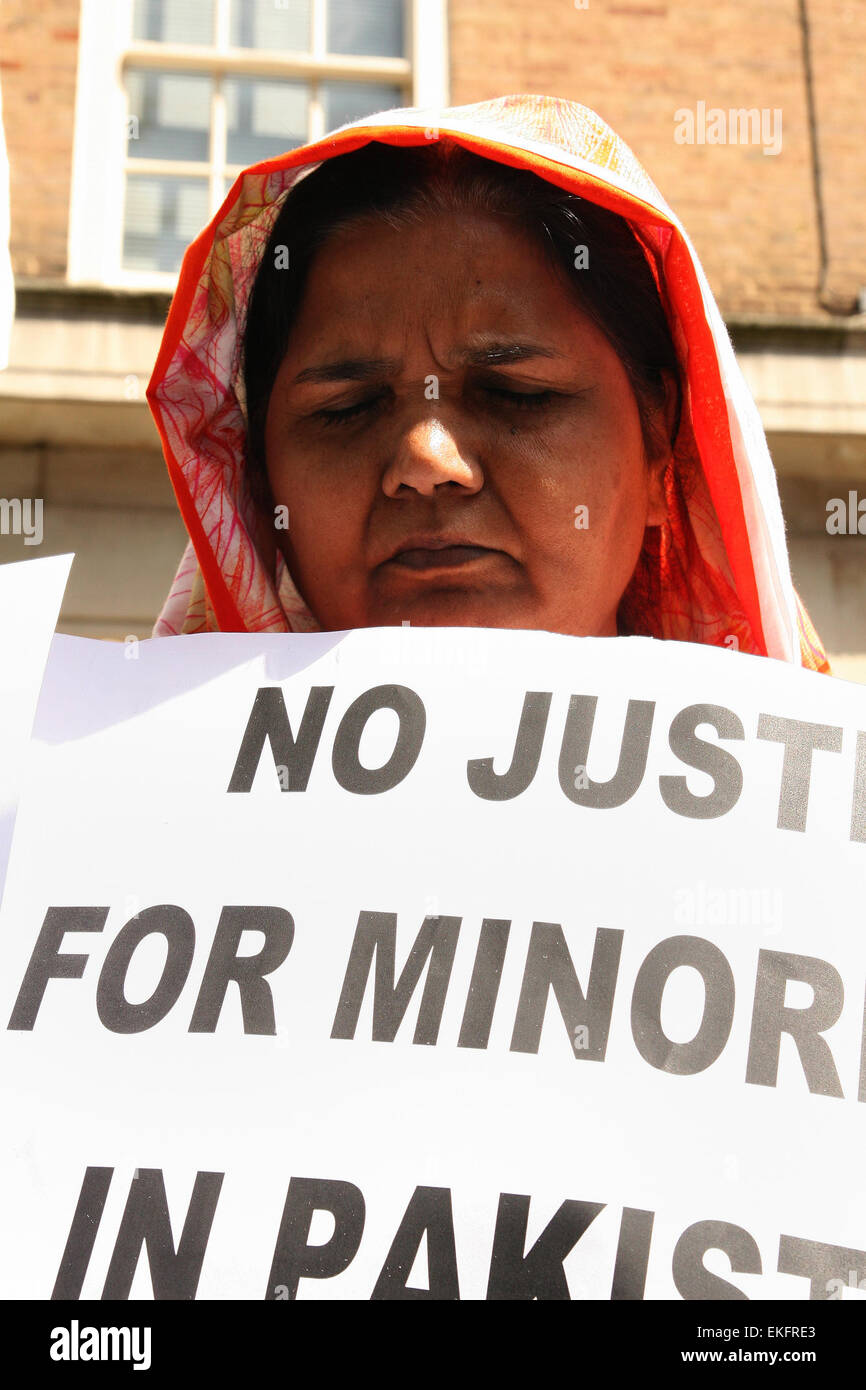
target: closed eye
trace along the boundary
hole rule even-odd
[[[519,392],[487,386],[483,388],[486,393],[521,408],[530,408],[548,403],[552,399],[560,393],[550,389],[546,389],[535,392]]]
[[[489,385],[485,385],[481,388],[485,394],[510,407],[521,409],[542,408],[562,393],[550,389],[545,389],[538,391],[515,391]],[[348,423],[373,409],[383,401],[388,393],[380,392],[350,406],[338,409],[323,409],[313,412],[313,418],[318,420],[327,427]]]
[[[351,406],[336,410],[323,409],[313,412],[313,418],[319,420],[326,426],[338,425],[348,422],[364,413],[383,399],[383,394],[379,393],[373,397],[369,397]]]

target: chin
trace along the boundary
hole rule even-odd
[[[556,630],[539,620],[530,617],[497,613],[493,610],[469,610],[463,609],[432,613],[409,613],[404,621],[408,621],[409,625],[416,628],[467,628],[517,630]]]
[[[521,614],[507,603],[498,604],[492,600],[481,601],[473,594],[445,595],[440,592],[436,595],[420,596],[408,601],[398,614],[390,604],[388,614],[381,614],[371,620],[371,625],[399,625],[405,621],[415,627],[446,627],[519,628],[540,626],[528,613]]]
[[[371,619],[367,626],[398,626],[406,622],[413,627],[478,628],[549,632],[557,635],[602,637],[618,635],[615,623],[562,621],[536,613],[517,610],[507,605],[501,605],[465,602],[444,605],[420,604],[407,606],[407,610],[398,617],[381,615]]]

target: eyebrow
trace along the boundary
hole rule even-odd
[[[491,366],[521,362],[535,357],[558,358],[563,354],[541,344],[521,340],[492,341],[479,346],[465,348],[455,356],[455,366]],[[293,385],[308,382],[331,382],[341,380],[368,380],[396,371],[401,363],[396,358],[347,358],[303,369],[293,378]]]

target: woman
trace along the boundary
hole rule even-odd
[[[153,635],[213,631],[310,631],[397,624],[536,628],[577,635],[642,635],[719,645],[829,671],[826,657],[791,581],[775,476],[757,412],[737,366],[727,334],[689,239],[629,150],[592,111],[563,100],[522,95],[439,112],[404,110],[374,116],[241,174],[221,212],[188,250],[148,394],[190,541]]]

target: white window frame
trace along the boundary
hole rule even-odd
[[[67,279],[71,284],[134,289],[175,289],[176,273],[128,270],[121,267],[125,173],[179,172],[178,164],[161,160],[129,159],[127,147],[127,99],[123,76],[126,66],[248,76],[307,78],[313,84],[310,104],[311,140],[324,136],[324,114],[318,96],[318,80],[341,77],[402,85],[412,94],[406,105],[432,107],[448,104],[447,0],[406,0],[410,57],[383,59],[325,54],[325,9],[320,0],[312,0],[312,53],[306,54],[233,48],[228,45],[228,0],[217,0],[217,47],[207,48],[131,40],[133,0],[81,0],[76,104],[68,242]],[[236,174],[242,166],[184,163],[190,172],[210,176],[212,207],[215,211],[222,200],[223,180]],[[217,130],[212,129],[212,148],[224,145],[224,100],[218,97],[213,111]]]

